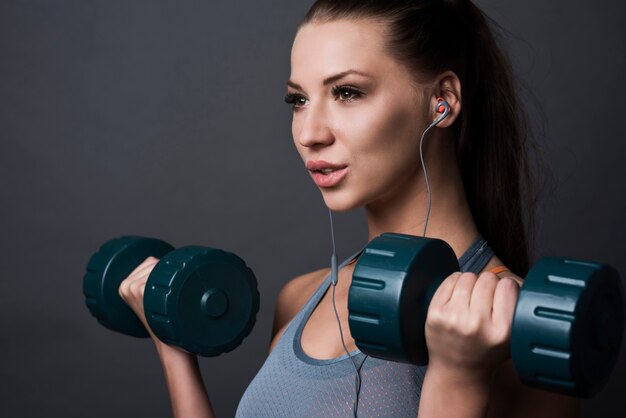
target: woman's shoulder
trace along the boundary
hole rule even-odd
[[[330,268],[325,268],[298,276],[290,280],[284,285],[279,293],[276,304],[272,332],[272,341],[270,347],[270,351],[278,340],[284,329],[289,322],[301,309],[319,287],[330,272]]]

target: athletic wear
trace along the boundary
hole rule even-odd
[[[302,349],[301,336],[306,322],[331,284],[329,275],[300,311],[289,323],[279,341],[244,394],[238,407],[236,417],[241,418],[282,417],[352,417],[355,397],[355,370],[350,358],[346,355],[333,359],[322,360],[309,357]],[[421,389],[426,367],[388,361],[364,355],[358,349],[350,353],[361,371],[361,390],[359,396],[358,415],[365,417],[416,417],[418,408]],[[460,270],[479,274],[494,254],[484,239],[480,236],[459,259]],[[342,263],[341,268],[359,255],[360,250]]]

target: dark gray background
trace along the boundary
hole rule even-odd
[[[255,330],[235,352],[200,362],[218,416],[232,416],[241,395],[266,356],[275,299],[281,285],[294,276],[326,265],[330,251],[326,209],[292,145],[289,107],[281,102],[289,72],[290,49],[296,25],[312,1],[233,2],[185,1],[4,1],[0,8],[0,417],[57,417],[169,416],[170,407],[159,363],[151,343],[112,333],[97,325],[84,306],[81,282],[87,258],[107,239],[124,234],[154,235],[178,245],[197,244],[221,247],[241,255],[256,272],[263,300]],[[510,32],[504,36],[521,80],[533,91],[546,117],[535,122],[543,128],[542,142],[553,177],[553,189],[545,193],[539,216],[539,255],[552,254],[610,262],[626,275],[625,249],[623,135],[625,53],[624,4],[620,0],[588,1],[490,1],[477,3]],[[626,384],[626,347],[607,389],[594,400],[584,402],[585,417],[623,417],[626,410],[620,388]],[[361,212],[338,215],[337,232],[341,259],[364,243],[366,232]]]

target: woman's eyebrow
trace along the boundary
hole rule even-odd
[[[372,78],[370,75],[361,71],[351,69],[336,74],[328,77],[323,81],[323,85],[325,86],[333,83],[348,75],[353,74],[359,75],[365,77]],[[289,80],[286,85],[296,89],[303,90],[301,86],[293,81]]]

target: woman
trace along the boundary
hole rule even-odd
[[[532,225],[530,210],[531,187],[523,128],[509,64],[494,41],[484,16],[469,0],[359,1],[319,0],[311,7],[294,40],[286,101],[293,106],[292,134],[298,151],[330,210],[343,211],[364,206],[370,239],[386,231],[440,238],[448,242],[459,258],[462,272],[450,275],[438,289],[429,308],[426,329],[430,358],[428,368],[390,362],[365,356],[357,350],[348,327],[347,297],[357,252],[339,267],[337,284],[331,283],[328,268],[295,278],[282,289],[277,302],[270,355],[242,398],[237,415],[243,417],[276,416],[387,416],[452,417],[532,417],[578,416],[577,400],[521,386],[512,368],[508,350],[511,320],[521,278],[529,268],[527,224]],[[166,376],[176,417],[213,416],[195,357],[164,344],[153,336]],[[141,318],[144,281],[157,260],[150,258],[137,268],[119,288],[122,296]],[[439,113],[441,100],[447,102],[446,115]],[[437,120],[421,144],[422,135]]]

